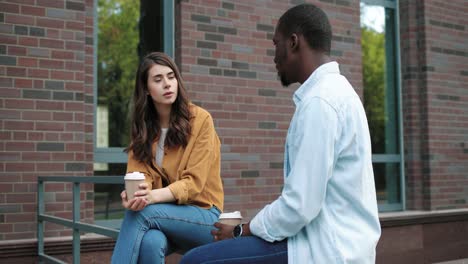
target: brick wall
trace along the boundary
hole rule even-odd
[[[193,100],[211,112],[214,118],[216,127],[222,142],[222,171],[225,187],[226,211],[240,210],[248,219],[267,203],[277,198],[283,183],[282,177],[284,142],[287,130],[294,108],[292,96],[297,86],[283,88],[277,78],[276,70],[273,62],[274,50],[272,39],[276,23],[281,14],[299,1],[259,1],[254,4],[250,1],[194,1],[181,1],[181,54],[179,54],[184,78]],[[359,11],[359,1],[342,1],[330,3],[311,1],[325,9],[333,25],[334,33],[332,54],[341,62],[341,69],[359,91],[362,85],[361,70]]]
[[[468,207],[468,183],[467,179],[468,163],[468,120],[467,116],[468,106],[467,100],[468,62],[467,26],[468,20],[465,15],[468,9],[465,1],[402,1],[401,12],[402,71],[403,93],[403,111],[404,115],[408,205],[409,209],[423,209],[427,210]]]
[[[37,175],[48,176],[54,175],[72,176],[92,175],[93,141],[93,1],[35,0],[1,1],[0,6],[0,139],[0,240],[31,238],[35,237]],[[71,218],[71,186],[63,183],[46,184],[46,211],[56,215]],[[82,196],[82,219],[89,220],[93,218],[92,201],[86,200],[86,192],[93,189],[84,185]],[[69,232],[53,225],[46,225],[46,235],[51,236],[65,235]]]

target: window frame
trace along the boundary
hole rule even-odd
[[[93,123],[93,135],[94,163],[127,163],[127,155],[124,151],[124,147],[109,147],[105,148],[101,147],[97,147],[97,127],[98,85],[97,60],[98,44],[98,13],[97,11],[98,5],[97,1],[94,1],[94,15],[93,54],[93,74],[94,78],[93,83],[93,106],[94,110]],[[163,48],[165,53],[174,58],[175,40],[174,41],[175,29],[174,23],[175,19],[175,8],[174,1],[170,0],[163,0],[163,10],[164,14],[163,19],[164,41]]]
[[[392,30],[394,34],[394,40],[391,44],[386,41],[386,56],[388,55],[387,51],[393,44],[394,56],[395,60],[394,61],[395,65],[387,66],[386,71],[390,68],[394,69],[394,80],[396,92],[396,97],[395,97],[397,108],[396,118],[398,119],[399,154],[372,154],[372,163],[381,163],[388,164],[395,163],[399,164],[400,198],[400,203],[395,203],[379,204],[378,206],[379,212],[398,211],[402,211],[406,210],[406,188],[405,183],[404,140],[403,127],[401,79],[401,64],[400,47],[399,18],[399,0],[361,0],[360,2],[367,5],[380,6],[384,8],[394,9],[394,21]],[[391,36],[386,35],[385,37],[387,41]]]

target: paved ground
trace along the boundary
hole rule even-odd
[[[444,262],[432,263],[435,264],[468,264],[468,258],[464,258],[466,259],[461,259],[449,261]]]

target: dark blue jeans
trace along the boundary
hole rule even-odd
[[[195,248],[186,253],[179,264],[231,264],[236,263],[249,264],[247,263],[256,264],[266,263],[271,264],[282,264],[288,262],[287,247],[287,240],[271,243],[254,236],[247,236],[238,238],[219,241]]]

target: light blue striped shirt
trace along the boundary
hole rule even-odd
[[[307,80],[296,91],[293,98],[296,108],[287,134],[284,163],[284,188],[279,198],[264,208],[252,219],[250,226],[252,234],[271,242],[288,238],[288,263],[350,263],[363,264],[375,262],[375,250],[381,231],[379,222],[371,155],[371,145],[367,120],[361,100],[345,77],[340,74],[338,63],[330,62],[318,67]]]

